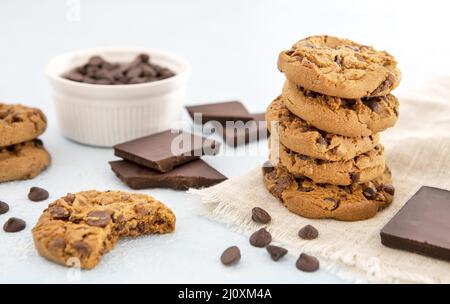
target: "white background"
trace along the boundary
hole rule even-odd
[[[60,53],[80,48],[111,46],[142,46],[171,51],[185,57],[192,65],[193,71],[188,88],[187,104],[234,99],[241,99],[251,111],[264,111],[269,102],[280,93],[283,77],[276,68],[277,54],[302,37],[315,34],[327,34],[345,37],[389,51],[397,57],[404,75],[398,94],[415,87],[435,75],[448,74],[450,47],[448,36],[450,25],[447,1],[342,1],[210,1],[143,1],[82,0],[78,1],[45,0],[35,1],[0,1],[0,101],[38,106],[47,113],[50,128],[42,138],[53,156],[53,163],[50,169],[32,181],[0,184],[0,200],[10,203],[11,211],[0,217],[1,226],[10,215],[23,218],[29,223],[26,230],[16,234],[0,233],[0,282],[68,282],[68,270],[39,258],[33,248],[29,231],[47,203],[32,203],[25,198],[30,186],[42,186],[51,191],[51,200],[70,192],[91,189],[126,189],[110,171],[107,161],[114,159],[112,150],[82,146],[66,140],[59,132],[48,85],[43,73],[47,60]],[[183,192],[156,189],[144,191],[167,203],[177,213],[178,225],[175,235],[148,237],[121,241],[113,251],[106,255],[95,270],[81,273],[79,282],[147,282],[154,283],[175,282],[182,283],[253,282],[282,283],[343,282],[322,270],[313,274],[300,273],[294,266],[297,253],[291,253],[284,261],[273,263],[264,250],[251,247],[245,237],[230,231],[224,226],[200,217],[195,208],[198,203]],[[265,152],[257,156],[213,157],[205,160],[230,178],[256,166],[265,159]],[[242,249],[243,257],[238,267],[226,268],[217,261],[223,249],[234,243]],[[78,21],[76,10],[78,3],[80,8]]]

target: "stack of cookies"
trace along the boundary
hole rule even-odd
[[[280,96],[271,103],[266,112],[267,125],[272,134],[271,147],[271,162],[263,170],[266,186],[273,195],[280,199],[290,211],[309,218],[331,218],[350,221],[368,219],[392,202],[395,189],[391,183],[391,173],[385,162],[383,146],[379,142],[379,132],[393,126],[397,121],[399,104],[397,98],[390,93],[400,82],[401,74],[393,57],[386,52],[345,39],[328,36],[313,36],[296,42],[291,49],[279,53],[278,68],[287,78]]]
[[[36,138],[45,131],[47,125],[45,116],[41,110],[16,104],[12,105],[4,104],[0,103],[0,182],[29,179],[35,177],[49,165],[51,158],[48,152],[44,149],[42,141]]]

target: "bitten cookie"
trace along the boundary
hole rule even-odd
[[[398,86],[401,79],[401,73],[393,56],[384,51],[378,51],[371,47],[358,44],[348,39],[342,39],[330,36],[311,36],[296,43],[288,50],[281,52],[278,59],[278,68],[293,83],[312,91],[327,95],[353,99],[367,97],[382,96],[386,95]]]
[[[311,158],[307,156],[293,152],[281,144],[279,144],[279,158],[281,165],[285,167],[290,173],[297,177],[305,176],[311,179],[316,183],[328,183],[336,185],[349,185],[355,183],[364,183],[374,179],[382,174],[385,168],[384,149],[382,145],[377,146],[373,149],[350,160],[333,162],[316,159]]]
[[[294,114],[302,118],[312,125],[321,130],[332,133],[350,137],[369,136],[375,134],[393,126],[396,122],[398,118],[399,103],[396,97],[390,94],[386,96],[369,98],[370,99],[345,99],[323,95],[307,90],[288,81],[286,81],[284,85],[282,94],[287,108]]]
[[[0,182],[29,179],[34,178],[50,164],[51,160],[50,154],[45,149],[41,140],[37,139],[26,142],[1,148],[0,149]]]
[[[36,138],[44,132],[47,124],[45,116],[41,110],[35,108],[31,108],[21,105],[16,104],[12,105],[4,104],[0,104],[0,147],[2,147],[24,142]]]
[[[176,217],[170,209],[152,197],[144,194],[130,194],[119,191],[111,191],[101,192],[93,190],[67,195],[50,204],[40,217],[38,222],[32,231],[35,246],[40,255],[54,262],[68,266],[73,260],[68,260],[74,258],[78,261],[81,268],[92,269],[98,264],[103,254],[111,250],[119,238],[129,236],[136,237],[142,235],[156,233],[160,234],[173,232],[175,228]]]
[[[287,171],[284,167],[280,166],[272,167],[265,165],[263,169],[264,181],[266,186],[270,193],[280,200],[291,212],[309,218],[330,218],[338,220],[349,221],[365,220],[375,216],[377,212],[386,207],[393,201],[393,197],[395,190],[391,183],[391,173],[387,167],[381,176],[370,182],[362,184],[346,186],[338,186],[326,184],[317,184],[306,178],[296,178]]]
[[[347,137],[329,133],[319,130],[302,119],[292,114],[284,104],[283,97],[279,96],[270,104],[266,112],[267,127],[272,134],[277,130],[280,142],[292,151],[318,159],[333,161],[349,160],[374,148],[379,143],[379,135],[376,134],[365,137]],[[276,130],[272,130],[275,126]]]

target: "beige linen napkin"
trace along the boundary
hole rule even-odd
[[[189,190],[200,197],[206,216],[227,224],[234,229],[249,235],[260,227],[251,220],[251,209],[257,205],[265,209],[272,215],[272,222],[267,226],[275,241],[281,243],[293,252],[305,252],[319,257],[322,267],[342,278],[354,281],[425,283],[450,283],[450,263],[407,252],[384,247],[381,243],[379,233],[381,229],[422,185],[434,186],[450,190],[450,78],[443,78],[435,81],[419,93],[410,93],[400,99],[400,119],[396,126],[381,135],[381,142],[385,145],[387,161],[392,170],[396,191],[394,203],[372,219],[356,222],[343,222],[331,220],[316,220],[304,218],[291,213],[265,189],[260,169],[257,168],[241,176],[230,179],[216,186],[201,190]],[[319,238],[311,241],[302,241],[297,235],[299,228],[307,224],[313,224],[320,232]]]

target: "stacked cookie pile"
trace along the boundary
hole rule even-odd
[[[288,50],[280,53],[278,61],[279,70],[284,73],[287,79],[280,96],[271,103],[266,112],[266,118],[268,127],[272,134],[271,147],[271,164],[278,164],[264,167],[265,184],[271,193],[282,201],[290,211],[311,218],[331,218],[351,221],[371,218],[381,209],[389,205],[393,201],[394,188],[391,184],[391,174],[385,163],[383,146],[379,142],[379,132],[393,126],[397,121],[399,104],[397,98],[390,93],[400,82],[401,74],[396,65],[395,59],[388,53],[344,39],[327,36],[312,36],[297,42]]]
[[[44,149],[42,141],[36,138],[45,131],[47,125],[45,116],[41,110],[35,108],[31,108],[16,104],[12,105],[4,104],[0,103],[0,182],[28,179],[36,176],[49,165],[51,158],[48,152]]]

